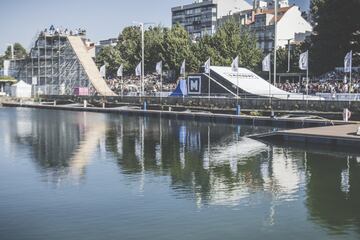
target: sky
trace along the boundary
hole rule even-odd
[[[190,3],[194,0],[85,0],[5,0],[0,2],[0,8],[2,12],[0,15],[0,54],[3,54],[8,44],[16,42],[21,43],[27,50],[32,45],[37,32],[54,24],[54,26],[62,26],[69,29],[82,28],[87,30],[88,38],[95,42],[100,40],[118,36],[118,35],[125,26],[131,25],[136,21],[149,22],[163,25],[164,26],[170,26],[171,22],[171,7]],[[308,10],[310,0],[290,0],[290,3],[295,3],[300,6],[301,10]]]

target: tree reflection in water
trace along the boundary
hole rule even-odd
[[[360,232],[360,209],[357,205],[360,201],[360,173],[359,154],[346,154],[319,150],[269,145],[246,138],[248,134],[272,131],[268,127],[230,125],[190,121],[173,120],[158,118],[136,117],[117,115],[107,115],[91,113],[73,113],[58,111],[27,111],[25,115],[14,115],[12,130],[16,132],[16,141],[30,147],[34,159],[46,181],[60,182],[66,178],[74,181],[85,180],[87,166],[94,158],[96,152],[104,152],[103,156],[108,159],[111,154],[119,168],[120,172],[138,185],[139,192],[143,192],[146,187],[146,178],[161,176],[170,177],[170,185],[175,197],[190,199],[200,208],[213,205],[234,206],[255,204],[264,198],[269,199],[265,222],[270,225],[276,223],[276,207],[284,202],[296,200],[303,197],[311,220],[328,228],[333,234],[341,234],[354,227]]]

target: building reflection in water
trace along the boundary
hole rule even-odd
[[[48,180],[59,184],[66,176],[70,176],[73,180],[78,181],[83,178],[85,169],[92,157],[94,153],[100,149],[100,153],[105,152],[104,145],[101,140],[104,136],[106,129],[106,124],[104,121],[104,116],[99,114],[91,114],[91,121],[87,121],[89,113],[83,113],[69,114],[66,112],[45,111],[40,113],[35,111],[29,111],[31,121],[26,120],[29,116],[21,116],[15,121],[19,123],[16,128],[16,140],[31,146],[33,157],[44,174],[42,176]],[[23,112],[17,112],[21,115]]]
[[[57,182],[66,179],[85,180],[86,168],[97,154],[105,158],[112,156],[121,173],[138,186],[139,192],[144,193],[147,180],[157,176],[165,176],[169,179],[171,188],[175,197],[190,199],[200,208],[207,205],[216,205],[233,206],[254,204],[254,195],[261,193],[268,207],[264,224],[272,225],[276,223],[277,207],[282,202],[298,200],[305,193],[305,203],[311,219],[335,232],[347,231],[349,221],[359,223],[355,226],[360,230],[360,207],[358,209],[360,176],[359,154],[330,154],[326,151],[269,145],[244,137],[249,134],[270,131],[271,129],[264,127],[227,125],[189,121],[171,120],[166,119],[85,113],[75,113],[48,111],[29,111],[31,122],[28,116],[19,116],[15,121],[19,124],[15,128],[17,141],[31,147],[34,160],[47,180]]]

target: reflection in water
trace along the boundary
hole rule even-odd
[[[106,130],[106,126],[102,119],[96,119],[87,124],[86,121],[86,113],[84,113],[84,127],[86,131],[83,135],[82,139],[79,143],[78,147],[77,147],[69,161],[70,162],[69,166],[70,174],[73,178],[78,179],[84,175],[85,168],[89,163],[93,154],[94,154],[98,145],[100,145],[100,153],[105,153],[105,145],[103,137]]]
[[[198,208],[206,206],[245,206],[255,204],[264,204],[265,224],[271,226],[276,225],[278,208],[285,202],[297,201],[303,197],[311,220],[329,229],[335,234],[340,234],[353,227],[360,229],[360,211],[358,207],[360,195],[359,155],[330,154],[326,152],[316,151],[310,149],[306,151],[288,147],[279,147],[266,144],[244,137],[249,134],[270,131],[269,128],[253,126],[239,126],[187,121],[178,121],[159,118],[136,117],[85,113],[75,113],[48,111],[34,111],[16,111],[14,134],[16,142],[30,147],[34,160],[47,181],[58,182],[63,179],[80,180],[85,184],[86,168],[98,153],[106,159],[110,152],[122,175],[138,185],[139,193],[144,193],[147,186],[147,179],[153,179],[157,176],[165,176],[169,178],[171,189],[176,198],[191,199]]]
[[[360,167],[356,160],[357,156],[336,156],[328,154],[312,153],[308,152],[308,158],[312,160],[308,162],[309,173],[310,171],[307,187],[307,193],[308,197],[306,203],[313,220],[329,228],[333,234],[341,234],[351,229],[353,223],[356,224],[357,231],[360,231],[360,208],[357,206],[360,201]]]

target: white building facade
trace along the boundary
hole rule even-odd
[[[217,20],[225,16],[248,9],[253,7],[244,0],[198,0],[191,4],[180,6],[172,8],[172,25],[180,24],[182,26],[187,30],[193,39],[196,39],[206,35],[211,35],[215,33],[217,25]]]
[[[277,20],[277,47],[285,47],[289,41],[294,44],[305,40],[306,36],[310,35],[313,29],[310,23],[302,17],[302,13],[299,8],[300,7],[294,5],[290,6],[287,0],[279,0],[278,5],[278,16],[275,21],[274,1],[269,1],[259,0],[254,2],[253,9],[242,11],[231,16],[243,26],[247,26],[252,31],[253,31],[257,39],[257,46],[262,49],[264,53],[268,53],[272,51],[274,47],[274,24]],[[230,16],[226,16],[218,20],[218,24],[219,26],[228,20]]]

